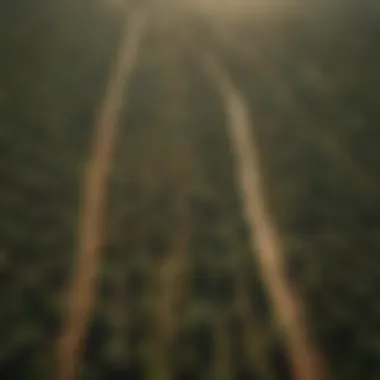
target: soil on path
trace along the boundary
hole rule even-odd
[[[249,226],[252,251],[257,253],[257,258],[265,285],[277,320],[281,328],[293,370],[294,380],[321,380],[326,378],[323,362],[315,346],[310,340],[301,309],[301,303],[296,293],[286,280],[284,268],[284,256],[282,251],[280,239],[267,209],[260,168],[259,157],[251,131],[252,127],[247,106],[243,98],[224,69],[212,55],[204,53],[204,62],[206,70],[219,89],[225,106],[228,132],[231,140],[231,145],[235,155],[236,171],[246,219]]]
[[[75,380],[82,354],[83,344],[96,293],[97,277],[104,234],[106,193],[108,174],[110,167],[119,114],[124,102],[124,90],[130,77],[138,57],[138,50],[145,23],[146,15],[143,9],[138,9],[132,12],[127,26],[125,35],[122,40],[115,66],[111,71],[108,84],[95,124],[95,136],[89,161],[84,174],[83,203],[81,213],[81,222],[78,235],[78,249],[74,265],[71,283],[71,288],[68,293],[68,306],[62,332],[58,344],[56,380]]]

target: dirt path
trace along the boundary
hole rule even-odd
[[[320,380],[325,379],[324,369],[320,356],[311,342],[302,316],[301,305],[296,294],[286,281],[284,271],[283,254],[279,237],[270,218],[266,205],[260,169],[259,158],[251,131],[252,127],[247,106],[227,74],[211,54],[205,53],[204,60],[205,68],[217,85],[222,95],[228,120],[228,131],[231,139],[236,161],[236,168],[246,219],[251,231],[251,243],[252,251],[256,252],[262,275],[277,320],[282,329],[286,346],[293,369],[294,380]]]
[[[86,330],[95,299],[98,269],[100,260],[100,252],[103,241],[107,179],[118,121],[119,112],[122,107],[124,90],[138,57],[138,49],[145,23],[146,16],[143,10],[137,9],[130,17],[125,35],[122,40],[115,67],[111,71],[110,78],[95,126],[95,136],[91,154],[85,174],[83,193],[83,204],[81,214],[81,222],[78,237],[78,250],[68,297],[68,307],[61,338],[58,343],[58,358],[56,380],[75,380],[81,358]]]

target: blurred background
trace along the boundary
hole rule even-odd
[[[74,380],[57,373],[57,341],[70,312],[68,297],[77,294],[73,286],[82,233],[81,218],[86,197],[85,173],[96,159],[96,134],[104,103],[112,97],[106,89],[131,28],[137,7],[146,15],[135,59],[129,73],[118,114],[108,168],[101,179],[106,189],[101,225],[99,259],[93,278],[94,298],[85,314],[82,350],[75,351],[77,380],[196,380],[296,380],[282,330],[274,314],[244,212],[225,105],[217,87],[202,66],[200,57],[207,50],[222,66],[248,108],[260,161],[268,209],[281,241],[287,284],[296,291],[310,338],[321,353],[331,380],[380,380],[380,98],[380,5],[374,0],[213,1],[32,0],[2,0],[0,10],[0,380]]]

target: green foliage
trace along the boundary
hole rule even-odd
[[[211,379],[216,377],[216,353],[225,348],[231,357],[232,376],[239,379],[290,379],[279,333],[270,313],[267,297],[250,248],[237,187],[223,106],[215,88],[199,66],[198,58],[176,39],[175,32],[151,25],[143,42],[140,59],[128,91],[109,180],[107,230],[96,305],[87,338],[81,374],[82,379]],[[375,379],[379,373],[378,303],[376,297],[380,277],[377,262],[380,217],[378,128],[380,76],[376,54],[379,30],[367,15],[365,27],[353,13],[330,10],[321,23],[321,13],[274,22],[241,25],[232,35],[252,53],[251,59],[202,29],[199,41],[217,52],[249,104],[266,179],[268,199],[284,241],[289,278],[303,297],[313,333],[329,362],[334,379]],[[0,8],[0,378],[13,379],[51,379],[55,341],[65,308],[64,299],[76,248],[82,179],[92,140],[93,125],[120,39],[123,15],[99,1],[34,1],[16,0]],[[157,311],[162,295],[158,280],[161,266],[168,261],[180,266],[179,252],[172,252],[184,218],[179,204],[184,205],[189,236],[184,253],[185,268],[173,286],[183,291],[172,317],[172,331],[167,357],[157,333]],[[262,370],[257,353],[269,361],[271,370]],[[221,336],[228,337],[222,348]]]
[[[62,312],[61,293],[66,280],[76,238],[78,199],[78,190],[81,184],[82,169],[91,137],[94,112],[100,99],[110,62],[108,57],[113,54],[117,44],[117,28],[108,20],[103,20],[103,26],[94,17],[96,4],[83,9],[84,3],[69,4],[40,1],[34,2],[32,10],[27,2],[21,0],[2,5],[1,16],[0,75],[2,79],[0,113],[0,176],[1,180],[0,201],[0,243],[2,255],[0,319],[1,323],[0,372],[2,378],[41,379],[53,352],[48,348],[52,346]],[[67,9],[76,14],[80,24],[74,22]],[[94,41],[97,34],[103,38]],[[87,31],[81,27],[87,23]]]
[[[340,5],[339,18],[328,15],[323,23],[316,15],[299,16],[275,25],[262,25],[242,30],[238,40],[252,53],[251,58],[240,59],[237,51],[220,44],[218,52],[229,65],[231,72],[248,100],[255,126],[254,133],[259,141],[259,149],[265,171],[268,196],[282,235],[287,254],[289,278],[296,285],[304,300],[316,340],[320,343],[331,367],[334,379],[376,378],[379,374],[378,359],[377,306],[376,295],[379,279],[378,260],[380,217],[379,190],[379,149],[375,146],[380,134],[376,127],[379,116],[379,61],[375,51],[379,41],[378,26],[362,8],[355,16]]]

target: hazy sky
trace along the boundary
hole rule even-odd
[[[185,5],[193,10],[199,11],[211,15],[236,16],[241,17],[248,14],[267,15],[276,13],[277,14],[290,11],[293,9],[298,9],[301,7],[305,7],[313,3],[313,0],[176,0],[176,3]]]

